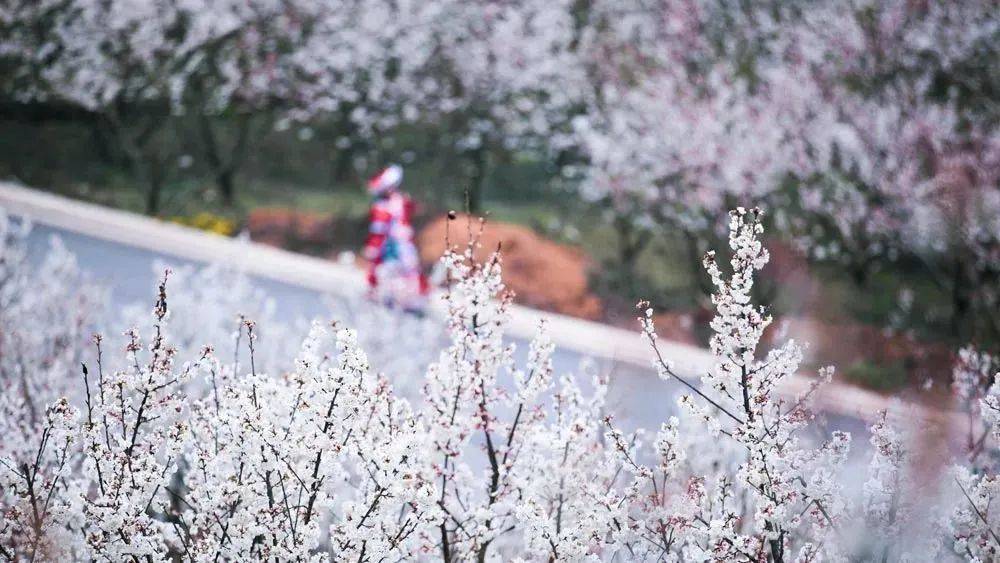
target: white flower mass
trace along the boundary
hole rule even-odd
[[[841,431],[813,441],[812,395],[832,374],[823,369],[810,388],[790,400],[775,392],[779,381],[797,372],[801,351],[793,341],[761,354],[760,338],[771,317],[750,298],[756,272],[767,263],[759,209],[737,209],[730,214],[729,267],[725,271],[713,252],[704,261],[715,286],[711,347],[717,363],[679,398],[680,415],[665,417],[660,428],[622,432],[605,406],[607,376],[596,376],[585,394],[575,376],[553,374],[553,347],[542,324],[521,365],[504,337],[510,298],[501,280],[502,256],[476,262],[472,247],[450,251],[443,260],[448,274],[446,344],[421,372],[375,371],[354,328],[315,321],[293,360],[259,357],[261,323],[225,311],[251,293],[213,270],[164,275],[142,328],[128,329],[119,342],[86,333],[98,323],[101,290],[86,281],[69,253],[54,239],[44,260],[33,266],[25,252],[26,225],[3,217],[0,262],[0,375],[4,387],[0,400],[0,554],[10,560],[520,560],[815,561],[963,559],[988,562],[997,556],[995,496],[1000,376],[995,358],[966,348],[955,368],[955,386],[968,405],[970,443],[944,446],[960,454],[949,472],[929,478],[918,470],[922,428],[900,423],[907,409],[873,414],[867,475],[860,479],[845,462],[853,440]],[[660,351],[649,310],[639,319],[662,378],[678,377]],[[403,394],[393,385],[410,377],[419,379],[419,390]],[[200,335],[233,349],[196,345]],[[174,280],[189,296],[172,294]],[[180,317],[199,311],[197,324]],[[227,322],[236,330],[219,336]]]

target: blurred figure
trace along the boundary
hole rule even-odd
[[[414,232],[411,221],[415,205],[408,196],[399,191],[402,181],[403,169],[393,163],[368,181],[367,189],[373,197],[369,219],[369,232],[362,255],[369,261],[368,280],[370,297],[380,301],[390,307],[399,307],[406,311],[422,313],[425,305],[429,287],[427,280],[421,271],[419,257],[414,241]]]

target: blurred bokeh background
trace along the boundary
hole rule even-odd
[[[711,307],[701,254],[724,243],[728,209],[740,205],[764,208],[772,260],[757,291],[778,319],[772,333],[810,340],[810,365],[836,364],[839,377],[882,392],[946,393],[953,351],[964,342],[995,352],[1000,344],[1000,15],[997,1],[850,0],[842,2],[770,0],[11,0],[0,8],[0,178],[230,236],[245,232],[260,242],[334,259],[361,247],[369,201],[363,180],[390,161],[405,167],[404,188],[419,202],[418,227],[423,261],[429,266],[443,251],[442,215],[452,208],[491,217],[486,242],[504,240],[507,281],[524,304],[633,328],[636,299],[652,301],[663,337],[704,344]]]

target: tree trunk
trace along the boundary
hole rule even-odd
[[[216,174],[216,183],[222,196],[223,201],[226,206],[232,206],[235,198],[235,172],[231,167],[227,167]]]
[[[146,202],[146,215],[156,215],[160,210],[162,191],[164,180],[163,168],[160,161],[152,157],[149,162],[148,179],[148,186]]]
[[[121,164],[121,159],[117,157],[111,145],[111,141],[105,125],[98,119],[93,120],[90,124],[90,135],[94,150],[99,160],[104,164],[110,166],[117,166]]]
[[[952,308],[951,331],[952,335],[957,338],[959,342],[966,342],[968,335],[968,327],[966,326],[969,319],[970,301],[968,294],[967,281],[962,261],[956,257],[953,265],[952,288]]]
[[[160,204],[161,187],[159,183],[151,180],[147,190],[146,205],[145,213],[148,215],[154,215],[158,213]]]
[[[337,149],[331,176],[332,184],[347,183],[354,180],[353,160],[354,154],[354,150],[352,146]]]
[[[242,113],[238,115],[236,124],[237,128],[236,137],[229,151],[228,158],[224,159],[218,137],[213,129],[210,116],[204,114],[198,115],[198,125],[205,151],[206,161],[212,171],[216,185],[224,203],[227,207],[231,207],[235,201],[236,177],[237,171],[245,156],[249,134],[250,118],[249,114]]]
[[[353,142],[342,148],[336,145],[342,136],[352,140],[355,136],[354,129],[350,119],[350,111],[345,107],[338,118],[333,135],[333,147],[335,156],[332,160],[330,181],[331,185],[356,181],[353,164],[353,160],[355,153],[355,146]]]
[[[635,297],[638,291],[636,266],[638,258],[651,239],[651,233],[647,230],[643,229],[637,232],[637,228],[630,219],[622,215],[616,215],[614,222],[614,227],[617,233],[619,253],[623,273],[627,278],[625,282],[625,288],[629,293],[629,297]]]
[[[162,190],[167,173],[165,164],[171,158],[155,147],[156,137],[167,123],[165,115],[150,111],[144,124],[141,119],[134,120],[134,125],[138,130],[132,135],[129,131],[133,126],[126,126],[122,117],[125,107],[121,100],[117,99],[107,107],[107,111],[102,116],[109,138],[113,139],[119,155],[132,173],[138,190],[145,188],[145,213],[152,215],[160,211]]]
[[[471,157],[473,165],[473,172],[466,195],[466,201],[469,214],[478,214],[482,212],[484,192],[488,166],[488,155],[484,146],[481,146],[471,153]]]

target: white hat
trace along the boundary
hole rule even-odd
[[[396,188],[401,185],[403,174],[402,168],[398,165],[392,164],[373,177],[368,182],[368,191],[374,194],[378,194],[388,190]]]

